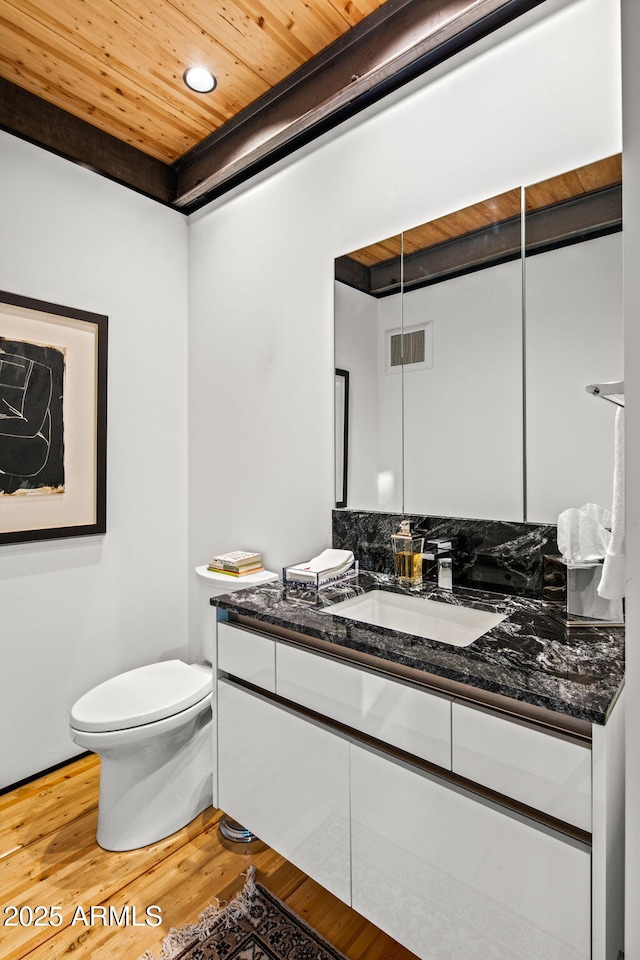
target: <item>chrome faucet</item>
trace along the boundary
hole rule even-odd
[[[437,583],[439,588],[451,591],[453,588],[453,560],[457,541],[455,537],[452,538],[437,538],[427,541],[427,551],[423,556],[429,560],[433,560],[437,562]]]

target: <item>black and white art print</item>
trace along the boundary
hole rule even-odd
[[[64,390],[65,350],[51,346],[11,340],[0,336],[0,496],[59,494],[64,493]]]
[[[101,533],[106,531],[106,382],[108,317],[0,291],[0,544]]]

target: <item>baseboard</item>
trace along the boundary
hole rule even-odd
[[[1,788],[0,789],[0,797],[10,792],[28,784],[42,777],[66,766],[78,760],[90,755],[90,751],[85,751],[59,762],[49,767],[19,781]]]

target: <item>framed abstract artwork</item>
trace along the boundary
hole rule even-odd
[[[4,292],[0,292],[0,544],[23,542],[104,533],[106,529],[106,390],[108,317]]]

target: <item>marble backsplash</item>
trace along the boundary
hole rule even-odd
[[[332,520],[333,547],[352,550],[362,569],[393,575],[392,534],[397,533],[401,519],[410,519],[412,531],[419,535],[428,539],[456,537],[457,541],[454,569],[454,585],[490,590],[537,599],[564,600],[566,588],[565,568],[559,560],[556,526],[530,523],[392,514],[350,510],[334,510]],[[426,568],[424,578],[434,577],[435,573]]]

